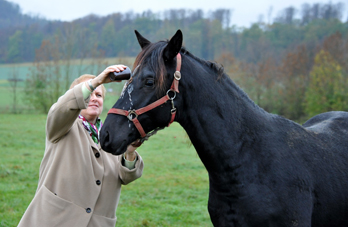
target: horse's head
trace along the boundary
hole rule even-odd
[[[178,83],[181,74],[175,71],[180,71],[181,58],[178,55],[182,46],[183,36],[179,29],[174,36],[168,41],[161,41],[152,43],[135,31],[139,43],[142,49],[135,61],[133,67],[133,77],[126,83],[121,95],[111,110],[110,110],[100,133],[101,145],[104,150],[113,154],[118,155],[124,153],[128,145],[137,139],[142,138],[143,140],[147,139],[147,133],[159,128],[163,128],[173,121],[175,116],[174,99],[179,100],[176,96]],[[174,74],[176,74],[176,79],[174,79]],[[175,107],[178,105],[175,101]]]

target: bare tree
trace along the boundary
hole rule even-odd
[[[221,22],[222,27],[226,28],[229,27],[231,19],[232,11],[228,9],[217,9],[211,13],[211,17],[213,20],[217,20]]]
[[[294,18],[295,18],[296,10],[294,7],[290,6],[291,7],[288,7],[283,10],[281,15],[277,18],[275,20],[280,23],[287,24],[293,24]]]
[[[273,6],[270,6],[268,10],[267,16],[268,24],[271,24],[271,18],[273,10]]]
[[[18,83],[24,80],[19,77],[18,69],[16,65],[14,65],[9,73],[8,78],[9,83],[11,88],[11,91],[13,95],[13,100],[12,113],[17,113],[17,95]]]
[[[27,79],[25,88],[27,95],[26,100],[40,112],[48,112],[50,107],[69,87],[72,81],[83,73],[94,74],[101,71],[108,64],[100,57],[104,56],[96,49],[97,45],[91,42],[89,38],[93,34],[87,34],[86,30],[76,28],[70,24],[65,26],[61,33],[52,40],[47,40],[43,41],[41,46],[36,52],[36,58],[31,73]]]
[[[330,3],[323,5],[323,7],[321,9],[321,17],[324,19],[331,19],[335,18],[337,19],[341,19],[342,15],[342,11],[344,7],[343,8],[343,3],[332,4],[331,1]]]
[[[301,25],[305,25],[309,23],[311,20],[311,8],[309,4],[307,3],[305,4],[302,5],[301,15],[302,13],[301,18],[302,16],[301,21]]]

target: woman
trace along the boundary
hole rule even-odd
[[[103,109],[103,103],[105,92],[103,84],[111,82],[108,76],[109,72],[122,71],[127,67],[121,64],[107,67],[99,76],[84,75],[75,80],[68,91],[52,106],[48,113],[46,127],[46,148],[40,168],[39,182],[35,196],[23,216],[18,226],[32,227],[73,226],[101,226],[105,227],[110,226],[114,227],[116,222],[116,210],[121,190],[121,184],[128,184],[141,176],[143,169],[143,161],[131,143],[123,156],[114,156],[101,150],[98,134],[102,124],[99,117]]]

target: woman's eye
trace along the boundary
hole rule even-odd
[[[154,84],[154,79],[146,79],[145,84],[145,86],[152,87]]]

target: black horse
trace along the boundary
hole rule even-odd
[[[183,36],[179,29],[170,40],[152,43],[143,37],[136,31],[136,35],[142,50],[135,60],[133,76],[124,88],[123,93],[110,112],[101,131],[101,144],[105,151],[118,155],[124,153],[128,144],[140,137],[146,138],[144,133],[167,126],[173,117],[186,131],[209,175],[209,197],[208,208],[212,222],[216,226],[274,226],[278,227],[295,226],[310,226],[321,227],[348,226],[348,113],[339,111],[320,114],[307,121],[303,126],[282,117],[267,112],[258,106],[223,72],[223,68],[214,63],[197,58],[182,47]],[[180,81],[180,73],[174,71],[181,71],[182,77]],[[163,100],[152,104],[158,99]],[[136,111],[130,110],[141,108]]]

